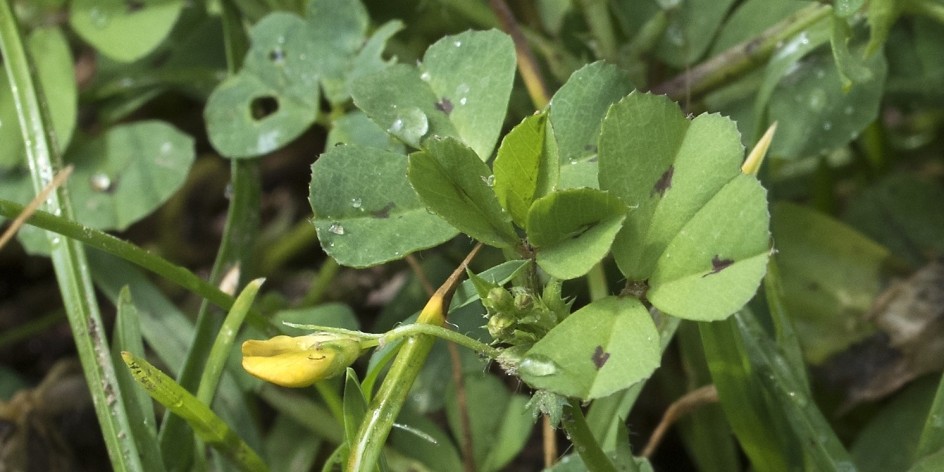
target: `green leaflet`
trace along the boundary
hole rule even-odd
[[[739,168],[744,154],[734,122],[718,115],[702,115],[688,121],[677,105],[666,98],[634,92],[610,108],[602,127],[599,150],[600,188],[620,197],[629,208],[625,222],[613,245],[613,254],[622,272],[633,282],[648,281],[650,301],[663,312],[688,319],[709,320],[725,318],[745,304],[753,295],[765,270],[769,246],[769,218],[764,190],[753,176],[742,175]]]
[[[486,244],[502,248],[518,246],[519,239],[511,223],[511,218],[501,207],[491,187],[495,181],[487,165],[479,159],[474,151],[453,138],[434,138],[426,142],[427,149],[410,155],[408,175],[410,182],[425,205],[459,230]]]
[[[219,84],[209,98],[204,112],[211,144],[223,155],[232,158],[249,158],[270,152],[283,146],[308,129],[318,116],[323,90],[325,100],[336,105],[349,100],[349,83],[357,77],[382,69],[389,64],[379,57],[386,40],[400,29],[400,22],[389,22],[378,28],[372,37],[366,38],[368,20],[367,13],[361,3],[342,0],[315,0],[310,3],[306,18],[283,12],[272,13],[255,24],[250,32],[251,48],[245,57],[242,70]]]
[[[403,155],[365,146],[347,145],[334,147],[320,157],[312,166],[310,201],[314,214],[314,223],[323,249],[341,264],[356,267],[369,266],[400,258],[411,252],[437,245],[455,236],[456,231],[440,218],[428,212],[406,180],[407,158]]]
[[[518,375],[532,387],[586,400],[603,397],[628,387],[638,381],[646,378],[658,367],[661,354],[659,336],[646,308],[635,298],[608,297],[596,301],[574,312],[532,347],[525,355],[518,367]]]
[[[369,115],[372,120],[405,143],[413,147],[420,147],[421,140],[428,136],[453,136],[474,150],[483,162],[490,158],[501,129],[512,87],[515,68],[515,53],[511,38],[498,30],[470,31],[442,38],[428,48],[419,66],[398,65],[363,77],[353,83],[352,94],[358,107]]]

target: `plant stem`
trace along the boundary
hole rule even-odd
[[[385,333],[379,340],[381,345],[400,339],[418,335],[427,335],[439,338],[470,349],[476,352],[484,355],[492,359],[496,358],[501,354],[501,350],[459,333],[440,326],[419,323],[415,323],[398,327]]]
[[[515,45],[518,69],[531,99],[536,109],[543,109],[550,100],[550,95],[541,73],[540,68],[530,47],[510,8],[504,0],[490,0],[489,4],[499,20],[503,31],[510,35]]]
[[[379,461],[382,449],[397,416],[402,408],[408,393],[420,371],[436,339],[428,335],[421,334],[406,338],[378,392],[371,402],[353,442],[350,446],[350,453],[344,470],[351,472],[373,472]],[[421,312],[417,319],[417,324],[443,325],[452,294],[464,272],[467,265],[481,247],[481,243],[474,248],[460,265],[435,293]]]
[[[563,425],[576,449],[588,470],[592,472],[616,472],[615,466],[602,449],[590,431],[578,400],[569,399],[570,410],[563,420]]]
[[[83,246],[76,241],[51,233],[46,233],[51,247],[51,257],[63,302],[112,466],[113,470],[142,470],[142,465],[135,441],[128,432],[131,428],[109,348]],[[39,193],[52,180],[54,171],[62,167],[62,160],[57,147],[51,120],[44,105],[44,99],[35,70],[26,52],[15,16],[7,0],[1,0],[0,5],[0,48],[25,146],[34,192]],[[67,192],[61,186],[45,200],[48,209],[68,220],[73,219],[72,205]]]
[[[310,288],[299,305],[302,306],[314,306],[321,302],[324,295],[340,268],[339,264],[332,257],[327,257],[313,280]]]
[[[608,8],[608,3],[604,0],[578,0],[578,4],[581,9],[592,34],[597,43],[597,51],[599,56],[604,59],[611,60],[616,59],[617,43],[613,29]]]
[[[832,10],[831,6],[817,3],[801,10],[769,28],[754,38],[736,45],[678,76],[652,88],[652,93],[665,94],[674,99],[680,99],[689,94],[693,97],[702,95],[728,84],[733,79],[764,64],[781,42],[795,34],[828,17]]]
[[[587,276],[587,281],[591,300],[598,300],[608,296],[608,286],[602,260],[593,266]]]

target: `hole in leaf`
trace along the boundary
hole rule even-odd
[[[269,52],[268,59],[273,62],[278,63],[283,62],[286,56],[284,50],[280,48],[275,48]]]
[[[603,350],[602,346],[597,345],[595,350],[591,358],[592,361],[598,370],[602,368],[608,360],[610,356],[610,353]]]
[[[265,118],[277,112],[279,107],[277,99],[273,96],[265,96],[263,97],[258,97],[253,99],[250,106],[253,119],[260,120]]]
[[[435,104],[435,107],[439,110],[447,114],[448,115],[455,108],[451,101],[447,98],[443,97],[440,101]]]
[[[653,187],[651,194],[652,195],[658,194],[660,197],[664,196],[665,191],[671,188],[672,179],[674,172],[674,165],[670,165],[668,169],[664,172],[656,182]]]

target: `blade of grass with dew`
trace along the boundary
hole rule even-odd
[[[236,433],[207,406],[175,382],[168,376],[144,360],[128,352],[122,352],[122,357],[137,382],[147,391],[149,395],[187,423],[201,440],[215,448],[231,460],[233,465],[244,471],[268,471],[267,466],[253,449],[248,446]]]
[[[51,257],[62,297],[86,380],[90,388],[96,413],[113,469],[118,470],[143,470],[136,444],[129,434],[129,420],[121,398],[122,393],[113,366],[83,247],[80,243],[47,232],[52,247]],[[13,98],[24,140],[33,188],[38,193],[52,180],[54,170],[62,167],[62,159],[56,146],[51,121],[43,105],[44,99],[38,86],[39,82],[25,50],[14,13],[8,0],[0,0],[0,50],[13,93]],[[60,214],[67,219],[73,219],[72,206],[66,191],[60,187],[46,199],[46,207],[55,214]]]
[[[856,469],[851,457],[814,401],[808,387],[803,382],[796,373],[798,366],[792,366],[773,341],[766,334],[755,318],[743,311],[732,317],[741,333],[746,353],[751,363],[757,366],[760,383],[766,392],[772,408],[784,417],[798,443],[803,447],[803,451],[808,459],[808,467],[814,470],[823,470],[852,471]]]
[[[743,336],[732,316],[726,320],[698,324],[707,362],[725,415],[742,448],[758,472],[790,470],[803,470],[804,463],[802,447],[791,433],[785,419],[770,409],[759,379],[760,373],[747,354]]]
[[[138,356],[144,356],[144,346],[140,328],[139,313],[133,302],[129,286],[121,288],[116,304],[117,313],[112,343],[112,356],[118,379],[124,393],[122,398],[128,413],[132,434],[138,446],[144,470],[158,472],[166,470],[158,447],[156,419],[152,402],[146,392],[136,386],[134,381],[118,354],[122,351],[129,351]]]

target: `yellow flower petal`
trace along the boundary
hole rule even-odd
[[[341,373],[356,360],[361,351],[359,341],[354,338],[325,333],[316,333],[310,335],[294,337],[281,335],[265,340],[249,340],[244,342],[242,346],[243,361],[241,366],[250,374],[263,380],[285,387],[307,387],[320,380],[332,377]]]

